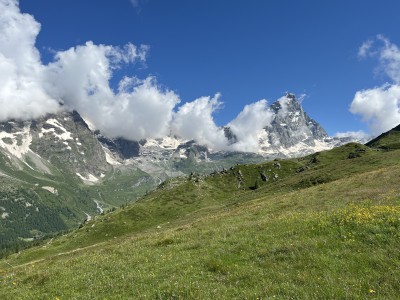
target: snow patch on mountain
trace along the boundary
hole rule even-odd
[[[141,148],[144,149],[156,148],[161,149],[177,149],[180,144],[182,144],[183,140],[176,137],[166,136],[166,137],[159,139],[147,139],[144,144]]]
[[[112,152],[108,148],[103,145],[102,144],[102,148],[104,152],[106,160],[107,163],[114,166],[121,165],[121,163],[117,160]]]
[[[46,190],[53,194],[58,195],[58,190],[56,188],[49,186],[42,186],[42,189]]]
[[[11,121],[0,123],[0,148],[15,166],[19,168],[28,167],[42,173],[50,173],[52,163],[59,169],[67,170],[71,174],[75,174],[86,184],[95,184],[112,169],[133,170],[138,169],[150,175],[153,180],[163,180],[199,169],[206,172],[221,168],[226,159],[230,163],[256,162],[266,159],[296,157],[319,151],[327,150],[351,141],[345,137],[330,138],[322,127],[305,113],[294,95],[288,94],[267,107],[265,101],[259,102],[257,106],[249,106],[235,121],[220,129],[224,132],[223,139],[228,148],[222,151],[213,150],[197,141],[184,139],[172,134],[162,138],[131,141],[120,138],[107,138],[98,130],[92,131],[93,127],[76,112],[65,111],[30,121]],[[259,116],[256,107],[262,110]],[[245,131],[240,131],[241,126],[245,126]],[[241,133],[248,132],[248,138]]]
[[[32,163],[37,171],[39,171],[43,173],[52,174],[52,173],[49,167],[48,166],[48,162],[39,155],[36,153],[32,151],[29,151],[26,155],[27,158],[28,156],[31,163]]]
[[[93,175],[89,173],[85,176],[81,175],[80,173],[76,172],[76,174],[83,182],[87,184],[91,184],[95,183],[99,181],[99,178],[98,178]]]
[[[101,206],[99,202],[100,201],[94,200],[93,200],[96,205],[96,208],[100,214],[104,212],[104,210]]]
[[[22,131],[17,132],[9,133],[5,131],[0,131],[0,147],[4,149],[17,158],[21,158],[30,151],[29,145],[30,146],[32,141],[32,137],[30,133],[30,123],[23,127]]]
[[[43,127],[40,132],[39,135],[40,138],[44,136],[46,134],[53,134],[57,139],[65,141],[69,140],[73,140],[71,132],[67,131],[56,119],[49,119],[44,122],[51,125],[55,127],[45,128]]]
[[[284,148],[283,146],[276,148],[268,150],[268,148],[263,148],[265,149],[263,153],[265,155],[272,155],[277,153],[277,152],[285,157],[296,157],[305,155],[317,152],[331,149],[332,147],[330,144],[323,141],[315,140],[314,142],[314,146],[310,146],[309,144],[304,142],[300,142],[288,148]]]

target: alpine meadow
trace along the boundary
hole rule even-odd
[[[395,0],[319,1],[315,0],[187,1],[123,0],[119,1],[73,0],[0,0],[0,299],[159,299],[398,299],[400,294],[400,45],[397,20],[400,4]]]
[[[397,183],[400,175],[399,150],[385,150],[352,143],[331,150],[320,152],[297,159],[279,160],[253,165],[240,165],[207,176],[195,175],[167,180],[156,189],[134,203],[101,215],[69,233],[45,240],[40,245],[9,256],[1,261],[1,294],[4,299],[76,298],[143,299],[277,298],[396,298],[399,292],[399,263],[400,189]],[[382,140],[386,147],[393,145]]]

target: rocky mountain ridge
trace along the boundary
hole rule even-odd
[[[232,151],[215,151],[197,143],[193,140],[184,140],[176,136],[168,136],[158,139],[149,139],[138,141],[130,141],[123,138],[108,138],[99,131],[94,129],[75,111],[49,115],[32,121],[17,121],[13,120],[0,123],[0,150],[8,156],[21,161],[29,165],[28,159],[35,162],[33,168],[48,170],[46,164],[50,163],[63,170],[76,175],[85,182],[96,182],[112,169],[121,166],[135,166],[157,175],[164,173],[162,179],[172,176],[182,175],[181,165],[191,165],[195,172],[197,163],[214,164],[216,169],[222,160],[228,158],[234,158],[241,162],[246,161],[246,157],[260,160],[301,156],[318,151],[326,150],[350,141],[345,138],[330,138],[326,132],[316,121],[309,117],[293,94],[288,94],[271,105],[270,109],[274,113],[273,119],[269,125],[258,132],[259,151],[255,153],[244,153]],[[237,138],[229,127],[224,127],[225,136],[231,145],[237,143]]]
[[[290,94],[271,105],[273,119],[270,124],[258,132],[259,152],[216,151],[193,140],[185,140],[175,136],[168,136],[158,139],[149,139],[138,141],[131,141],[121,138],[110,138],[105,136],[75,111],[64,111],[28,121],[9,120],[0,124],[0,229],[0,245],[7,248],[10,244],[29,241],[50,233],[73,227],[108,209],[133,201],[169,178],[193,173],[207,174],[229,168],[237,164],[249,164],[279,158],[298,156],[331,148],[349,141],[345,139],[334,139],[329,137],[320,125],[306,114],[294,95]],[[228,142],[232,145],[239,142],[228,126],[223,129]]]
[[[274,103],[270,107],[274,114],[273,120],[269,125],[258,132],[259,150],[255,153],[244,153],[228,151],[215,151],[192,140],[184,140],[174,136],[169,136],[159,139],[150,139],[138,141],[130,141],[123,138],[110,139],[97,130],[92,130],[78,112],[61,112],[56,115],[50,115],[31,121],[11,121],[0,123],[0,150],[27,163],[24,157],[32,159],[42,166],[49,162],[64,170],[74,173],[84,180],[95,181],[103,176],[114,166],[123,165],[135,165],[150,169],[152,165],[164,169],[168,176],[181,175],[171,165],[187,160],[194,162],[210,162],[233,156],[248,156],[266,159],[302,156],[310,153],[329,149],[351,140],[330,138],[324,129],[314,120],[309,117],[293,94],[289,94]],[[228,126],[223,129],[230,145],[237,143],[237,138]]]
[[[311,153],[330,149],[348,142],[355,141],[351,138],[334,138],[329,136],[319,123],[309,117],[293,94],[288,93],[286,96],[273,103],[270,108],[273,113],[273,119],[270,124],[258,132],[259,150],[253,153],[267,159],[298,157]],[[113,140],[114,145],[100,135],[99,140],[104,143],[111,152],[117,155],[117,159],[154,157],[169,157],[186,159],[191,156],[204,161],[211,160],[213,156],[223,153],[236,152],[238,151],[216,151],[205,146],[197,143],[193,140],[183,140],[175,136],[169,136],[159,139],[150,139],[133,142],[127,142],[122,139]],[[229,126],[222,127],[229,146],[238,143],[238,138],[232,131]],[[127,157],[126,152],[133,154]]]

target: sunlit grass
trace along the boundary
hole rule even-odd
[[[112,299],[353,299],[396,299],[400,292],[400,197],[398,153],[383,153],[380,162],[374,152],[365,154],[365,166],[346,159],[346,153],[339,149],[335,155],[322,153],[319,161],[327,167],[315,166],[301,173],[296,173],[297,162],[281,162],[280,181],[262,185],[256,190],[239,190],[232,174],[220,175],[195,183],[182,179],[166,185],[140,202],[89,223],[80,229],[39,248],[31,249],[0,263],[0,299]],[[260,167],[246,166],[241,170],[250,185],[259,173]],[[321,184],[309,184],[309,178],[332,178]],[[295,183],[305,185],[301,188],[292,188]],[[342,169],[342,175],[334,173]]]
[[[364,211],[364,207],[341,209],[322,216],[320,212],[304,213],[285,213],[279,216],[271,216],[269,207],[258,202],[201,219],[186,225],[145,235],[138,235],[116,243],[64,255],[48,260],[24,266],[6,274],[2,283],[2,294],[12,297],[17,290],[22,299],[42,298],[92,298],[189,299],[203,299],[218,298],[231,299],[276,297],[281,298],[363,298],[371,296],[394,297],[399,291],[400,264],[398,258],[399,237],[390,234],[391,221],[387,221],[398,208],[371,208],[380,213],[372,214],[354,227],[352,222],[342,222],[337,220],[348,220]],[[391,235],[384,243],[371,244],[371,240],[376,240],[376,232],[369,231],[368,226],[380,223],[381,233]]]

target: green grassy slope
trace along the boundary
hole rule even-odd
[[[86,202],[80,201],[80,197],[84,197],[85,193],[78,181],[64,175],[56,168],[51,169],[52,174],[46,174],[32,169],[27,165],[15,163],[10,159],[0,153],[0,169],[2,174],[0,177],[0,207],[2,216],[0,219],[1,230],[0,228],[0,250],[6,250],[10,247],[21,246],[33,238],[42,236],[49,233],[65,230],[70,226],[75,226],[84,215],[83,211],[91,212],[93,204]],[[43,188],[54,188],[55,192],[51,192]]]
[[[53,165],[45,161],[48,172],[43,172],[39,169],[29,167],[36,165],[31,161],[29,166],[0,152],[0,254],[26,247],[34,240],[39,239],[45,236],[78,227],[86,218],[86,213],[92,216],[99,213],[98,205],[105,210],[118,207],[145,194],[148,189],[152,189],[156,184],[155,180],[146,173],[136,169],[115,169],[111,171],[96,185],[85,185],[76,175],[60,170]],[[140,180],[140,185],[135,186]]]
[[[382,134],[376,138],[367,143],[366,145],[370,147],[384,149],[400,149],[400,125],[397,126],[389,131]]]
[[[399,150],[384,152],[372,150],[360,144],[349,144],[342,147],[319,153],[300,159],[275,161],[257,165],[242,165],[207,177],[195,176],[170,180],[137,202],[115,212],[103,215],[68,234],[0,261],[0,298],[5,299],[68,299],[72,298],[83,299],[216,299],[315,298],[339,299],[343,298],[362,299],[369,297],[396,298],[400,291],[400,262],[398,252],[400,244],[400,187],[397,182],[400,175]]]

